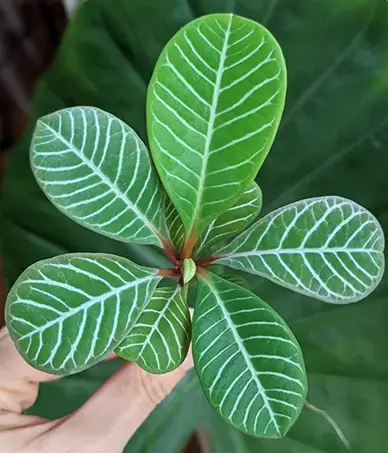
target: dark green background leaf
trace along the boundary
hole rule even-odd
[[[387,45],[388,5],[384,0],[168,0],[158,3],[141,0],[93,0],[86,3],[76,16],[54,65],[39,86],[32,112],[37,117],[65,106],[92,104],[117,115],[129,124],[145,140],[145,101],[146,85],[163,44],[183,25],[196,16],[209,12],[235,12],[262,22],[272,31],[283,48],[288,68],[288,95],[285,115],[275,144],[259,175],[258,182],[263,190],[266,212],[286,203],[309,197],[334,194],[350,198],[364,206],[376,216],[386,230],[388,226],[388,155],[388,49]],[[250,278],[251,287],[289,321],[303,349],[309,375],[310,401],[328,412],[340,425],[356,453],[385,453],[387,449],[386,410],[388,399],[388,341],[386,333],[388,314],[388,276],[368,299],[352,306],[332,307],[277,287],[256,277]],[[26,266],[39,259],[63,252],[78,251],[121,253],[140,264],[158,266],[161,254],[151,247],[127,246],[96,235],[76,225],[54,209],[34,182],[28,162],[31,127],[8,158],[3,205],[4,221],[2,225],[4,265],[7,279],[11,284]],[[273,453],[341,453],[345,450],[328,424],[317,415],[305,410],[299,421],[283,441],[260,441],[244,437],[248,452]],[[174,393],[166,407],[166,415],[158,430],[164,440],[193,427],[201,418],[192,423],[191,414],[200,405],[188,390],[180,400],[180,393]],[[159,453],[158,444],[146,439],[152,419],[142,428],[131,442],[130,446],[144,442],[139,452]],[[180,442],[176,442],[169,452],[179,451]],[[237,452],[229,445],[230,453]]]

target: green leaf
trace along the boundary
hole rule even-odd
[[[168,232],[169,238],[171,242],[174,246],[176,251],[180,252],[184,242],[185,234],[183,225],[180,217],[178,213],[170,199],[167,196],[165,199],[165,215]]]
[[[303,359],[300,348],[294,336],[280,316],[264,302],[251,292],[212,274],[200,277],[196,307],[193,322],[193,354],[195,367],[206,395],[213,406],[226,422],[246,433],[260,437],[278,438],[284,436],[296,420],[303,406],[307,390],[307,384]]]
[[[250,225],[259,214],[262,207],[262,192],[257,184],[253,183],[244,193],[234,206],[230,208],[220,216],[212,221],[201,236],[195,251],[195,256],[202,257],[210,256],[215,247],[222,245],[230,237],[240,232]]]
[[[67,254],[32,264],[18,279],[8,294],[6,306],[6,321],[11,336],[22,356],[35,368],[54,374],[66,375],[86,369],[100,360],[117,346],[136,321],[149,299],[160,278],[156,270],[139,266],[123,258],[111,255],[95,254]]]
[[[127,337],[120,344],[115,351],[120,357],[130,361],[134,361],[145,370],[151,373],[165,373],[178,367],[186,357],[190,342],[191,332],[191,321],[184,290],[179,286],[175,288],[167,287],[158,288],[154,293],[148,304]]]
[[[36,179],[47,196],[56,207],[75,221],[101,234],[128,242],[161,245],[161,241],[164,236],[162,203],[163,193],[146,148],[134,131],[122,121],[110,114],[99,109],[90,107],[75,107],[61,110],[38,120],[31,145],[31,160]]]
[[[347,303],[359,301],[364,298],[374,290],[382,278],[384,267],[384,234],[378,222],[367,210],[353,202],[343,198],[333,196],[303,200],[278,209],[260,220],[230,243],[214,254],[221,257],[217,262],[234,268],[265,277],[283,286],[306,295],[328,302],[337,303]]]
[[[237,201],[252,182],[270,149],[282,114],[286,88],[286,70],[281,50],[272,35],[262,26],[252,21],[230,14],[218,14],[197,19],[179,31],[167,44],[158,60],[148,89],[147,106],[147,122],[151,150],[157,168],[166,189],[181,217],[188,237],[198,237],[213,219],[220,215]]]

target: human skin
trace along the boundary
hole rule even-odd
[[[60,378],[34,369],[23,360],[15,348],[6,328],[1,328],[0,333],[0,451],[10,453],[121,453],[130,438],[155,407],[173,388],[192,366],[191,353],[179,368],[169,373],[161,375],[151,375],[132,363],[125,364],[83,405],[70,415],[54,421],[50,421],[36,416],[23,415],[23,411],[33,405],[38,395],[39,383],[51,381]]]

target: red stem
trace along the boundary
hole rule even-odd
[[[197,267],[197,275],[198,275],[206,279],[208,276],[206,269],[202,267],[198,266]]]
[[[181,254],[182,259],[191,258],[193,251],[194,248],[198,240],[198,237],[193,233],[191,233],[187,239],[185,241],[182,249]]]
[[[158,274],[160,276],[164,278],[172,278],[179,277],[180,275],[179,271],[178,271],[175,269],[161,268],[163,269],[159,269]]]
[[[219,259],[220,257],[215,256],[211,256],[209,257],[203,258],[196,261],[196,265],[199,267],[203,267],[204,268],[210,265],[215,261]]]
[[[166,255],[175,267],[178,264],[179,260],[179,256],[178,254],[170,242],[166,240],[162,240],[163,248]]]

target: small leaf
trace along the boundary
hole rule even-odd
[[[196,273],[196,265],[194,261],[190,258],[186,259],[184,259],[183,270],[183,280],[184,284],[185,284],[191,281],[194,277]]]
[[[182,28],[167,44],[158,60],[148,89],[147,104],[147,121],[151,152],[162,181],[184,224],[187,238],[192,236],[198,238],[211,221],[233,206],[253,181],[272,145],[284,106],[286,86],[286,71],[281,49],[271,34],[258,23],[230,14],[217,14],[198,18]]]
[[[167,227],[169,238],[171,242],[174,246],[176,251],[180,252],[184,242],[185,236],[184,228],[180,217],[178,213],[170,199],[166,195],[165,200],[165,215]]]
[[[262,206],[262,192],[257,184],[253,183],[244,193],[237,203],[223,214],[211,222],[199,239],[198,245],[195,251],[196,257],[203,257],[210,256],[212,251],[224,243],[232,236],[237,234],[249,226],[260,213]]]
[[[364,208],[349,200],[339,197],[333,196],[309,199],[290,204],[271,213],[257,222],[227,245],[214,254],[222,257],[216,261],[234,268],[265,277],[283,286],[306,295],[328,302],[343,304],[361,300],[374,290],[382,278],[384,267],[384,235],[378,221]]]
[[[161,245],[161,239],[165,236],[162,204],[163,200],[163,192],[156,172],[153,167],[146,147],[131,128],[113,115],[93,107],[75,107],[61,110],[48,115],[38,120],[31,145],[31,163],[37,181],[49,199],[58,209],[78,223],[103,235],[127,242]]]
[[[284,436],[298,417],[306,397],[307,385],[303,357],[297,341],[285,323],[275,311],[259,298],[249,291],[212,274],[199,278],[197,302],[194,314],[193,325],[193,350],[194,364],[205,393],[210,402],[227,423],[248,434],[260,437],[278,438]]]
[[[126,259],[112,255],[94,254],[68,254],[35,263],[23,272],[10,291],[6,303],[6,319],[9,332],[18,350],[28,363],[38,369],[54,374],[71,374],[90,367],[114,349],[131,328],[151,296],[159,280],[156,270],[139,266]]]
[[[145,370],[152,373],[165,373],[178,367],[184,360],[187,354],[190,342],[191,330],[191,322],[188,307],[186,303],[184,291],[181,287],[163,287],[156,290],[146,308],[130,333],[115,351],[120,357],[130,361],[134,361]]]

